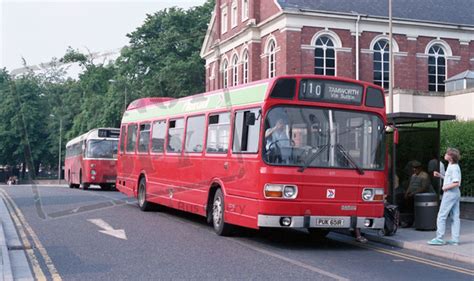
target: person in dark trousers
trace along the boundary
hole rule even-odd
[[[410,179],[408,187],[406,191],[405,196],[406,206],[409,212],[412,213],[414,209],[414,199],[415,195],[419,193],[434,192],[434,191],[431,185],[431,181],[429,175],[424,171],[422,169],[421,163],[417,161],[413,161],[412,164],[413,169],[413,173]]]
[[[458,163],[460,159],[460,151],[454,148],[448,148],[443,158],[449,163],[444,176],[438,172],[434,171],[434,176],[444,178],[444,181],[442,189],[444,192],[437,218],[437,230],[435,238],[427,242],[430,245],[445,245],[446,243],[452,245],[459,245],[460,227],[460,200],[461,194],[460,190],[461,184],[461,170]],[[451,240],[445,241],[443,239],[445,232],[447,216],[450,215],[452,220],[451,229]]]

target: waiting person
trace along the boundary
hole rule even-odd
[[[445,172],[445,167],[443,163],[444,162],[439,161],[438,158],[437,153],[433,152],[432,154],[432,158],[428,163],[428,173],[431,178],[431,182],[434,189],[436,193],[440,194],[440,188],[442,185],[442,179],[439,177],[435,177],[434,174],[435,171],[439,171],[440,174],[444,176]]]
[[[437,237],[427,242],[431,245],[444,245],[447,243],[453,245],[459,245],[460,227],[460,200],[461,194],[460,190],[461,184],[461,171],[458,163],[460,159],[460,151],[454,148],[448,148],[444,156],[444,159],[449,162],[446,172],[444,176],[440,173],[435,171],[433,176],[444,178],[444,183],[442,189],[444,192],[437,218],[437,229],[436,236]],[[451,229],[451,240],[445,241],[443,239],[445,232],[447,216],[450,215],[452,220]]]
[[[431,185],[431,181],[429,175],[424,171],[422,169],[421,163],[417,161],[413,161],[412,164],[413,169],[413,173],[410,179],[408,187],[405,194],[405,201],[407,209],[412,213],[414,209],[414,198],[416,194],[421,193],[426,193],[428,192],[433,193],[434,191]]]

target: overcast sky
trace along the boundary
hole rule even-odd
[[[22,67],[22,56],[26,60],[28,65],[32,65],[50,61],[52,57],[61,58],[69,45],[86,53],[86,48],[93,52],[99,52],[113,50],[128,44],[126,34],[133,31],[142,24],[146,16],[167,7],[177,6],[185,8],[203,4],[206,0],[137,0],[117,1],[107,0],[95,1],[89,0],[85,1],[59,0],[55,1],[25,0],[0,0],[0,68],[6,67],[9,71]]]

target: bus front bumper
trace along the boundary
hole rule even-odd
[[[329,228],[333,229],[356,228],[381,229],[384,228],[384,218],[362,217],[340,216],[282,216],[258,215],[258,227],[285,228]]]

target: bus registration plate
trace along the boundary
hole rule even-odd
[[[317,221],[317,225],[320,226],[330,226],[334,227],[343,226],[344,224],[344,220],[342,219],[324,218],[318,218]]]

